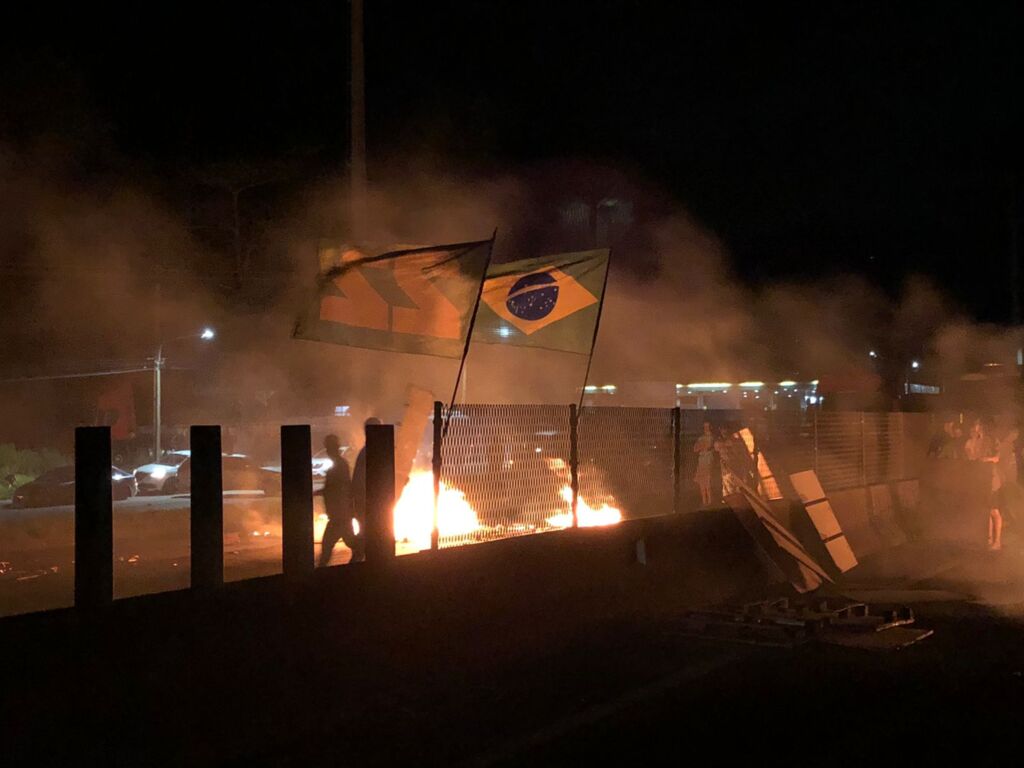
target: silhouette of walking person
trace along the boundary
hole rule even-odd
[[[358,453],[353,470],[352,481],[352,515],[359,527],[361,532],[365,529],[366,493],[366,444]],[[356,539],[357,548],[353,549],[353,562],[365,560],[365,539],[363,535],[358,535]],[[382,424],[381,419],[374,417],[366,418],[364,426],[377,425]]]
[[[329,563],[334,547],[340,538],[352,552],[350,562],[356,561],[360,552],[360,538],[353,527],[353,486],[348,464],[340,453],[340,442],[336,435],[331,434],[324,439],[324,446],[328,457],[332,461],[332,465],[325,474],[324,486],[317,494],[323,496],[325,511],[329,519],[322,538],[319,564],[322,568]]]

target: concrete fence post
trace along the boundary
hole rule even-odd
[[[111,442],[110,427],[78,427],[75,431],[75,561],[74,600],[76,608],[88,610],[109,605],[113,599],[113,551]]]
[[[212,590],[223,585],[223,502],[221,433],[219,425],[194,426],[190,426],[191,497],[190,528],[191,554],[191,585],[193,589]]]
[[[282,568],[285,577],[300,577],[312,573],[314,564],[311,433],[309,425],[284,425],[280,430],[282,470]]]
[[[395,501],[395,478],[394,425],[366,425],[366,477],[365,542],[367,562],[375,565],[386,563],[395,557],[395,543],[393,519],[393,509]]]

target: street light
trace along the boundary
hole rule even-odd
[[[919,369],[920,367],[920,362],[917,360],[913,360],[911,363],[911,367],[915,370]]]
[[[173,342],[186,339],[198,338],[204,341],[209,341],[215,338],[215,330],[208,326],[197,333],[183,335],[162,341],[158,346],[154,362],[154,450],[153,462],[159,462],[161,454],[162,405],[161,398],[161,379],[162,369],[166,361],[163,355],[164,346]]]

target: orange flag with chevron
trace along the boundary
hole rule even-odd
[[[398,249],[375,254],[352,247],[325,247],[320,252],[322,270],[315,299],[296,325],[292,337],[358,347],[457,358],[463,355],[470,324],[490,257],[493,239],[459,244]]]

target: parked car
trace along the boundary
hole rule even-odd
[[[176,450],[167,452],[162,456],[160,461],[141,465],[134,470],[134,476],[137,482],[140,493],[165,494],[172,494],[178,492],[178,471],[180,467],[190,456],[190,450]]]
[[[312,458],[312,472],[314,479],[322,481],[325,477],[328,470],[333,467],[333,460],[328,457],[325,449],[321,448]],[[348,450],[348,446],[340,446],[340,451],[343,457]]]
[[[314,490],[321,488],[324,482],[327,472],[333,465],[333,460],[328,457],[325,449],[321,449],[312,456],[312,475]],[[260,467],[267,472],[274,473],[278,478],[278,487],[280,483],[281,465],[265,465]],[[340,450],[343,456],[344,456],[349,446],[341,446]]]
[[[75,496],[75,466],[63,466],[51,470],[41,475],[33,481],[19,487],[12,496],[12,507],[19,508],[70,505],[74,504]],[[124,500],[137,494],[138,489],[135,477],[130,473],[112,465],[112,496],[114,500]]]
[[[222,487],[224,491],[252,491],[261,490],[267,495],[279,495],[281,491],[281,473],[271,468],[261,467],[249,457],[239,454],[224,454],[222,458]],[[189,492],[191,485],[191,459],[189,456],[177,467],[176,486],[180,492]]]
[[[314,478],[322,480],[325,476],[327,471],[333,466],[333,460],[327,457],[325,450],[322,449],[312,457],[312,474]]]

